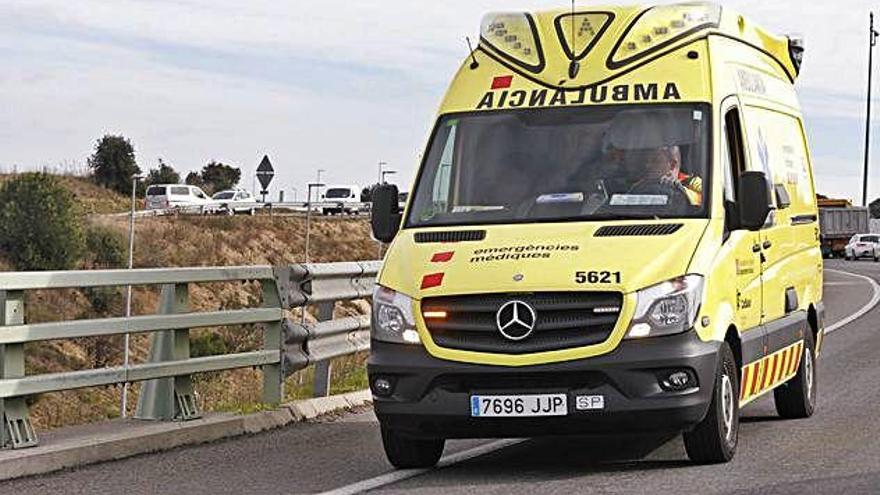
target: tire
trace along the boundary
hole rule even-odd
[[[728,462],[734,457],[738,441],[739,419],[739,370],[732,351],[728,343],[723,341],[719,355],[719,360],[711,402],[706,416],[694,429],[683,434],[685,448],[689,458],[694,462],[700,464],[707,464]]]
[[[774,399],[777,411],[781,418],[791,419],[808,418],[815,412],[817,395],[817,373],[815,347],[812,332],[808,330],[805,337],[801,362],[797,374],[787,382],[774,390]]]
[[[397,468],[403,469],[416,468],[427,468],[435,466],[441,457],[445,444],[445,439],[425,439],[408,437],[388,428],[381,427],[382,439],[385,452],[390,463]]]

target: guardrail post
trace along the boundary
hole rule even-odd
[[[191,377],[187,375],[169,378],[146,381],[139,398],[135,417],[141,419],[155,419],[166,420],[175,419],[188,420],[200,417],[193,390]],[[184,329],[172,330],[153,333],[149,359],[150,362],[158,362],[190,359],[189,329]],[[162,285],[162,289],[159,314],[185,313],[189,311],[188,283]]]
[[[277,405],[281,403],[283,396],[283,381],[282,362],[262,366],[263,380],[263,393],[262,402],[266,404]],[[263,349],[277,351],[280,357],[282,346],[282,320],[264,324],[263,333]],[[261,283],[262,289],[263,307],[281,308],[281,301],[277,281],[262,280]]]
[[[35,431],[28,417],[28,409],[24,397],[17,397],[9,399],[0,399],[0,418],[2,422],[0,426],[0,448],[10,446],[15,449],[37,445],[38,441]],[[7,344],[0,346],[0,380],[11,378],[25,377],[25,363],[24,344]],[[24,291],[0,291],[0,309],[3,326],[20,325],[24,323]]]
[[[315,365],[313,391],[313,397],[324,397],[329,396],[331,380],[331,364],[330,360],[319,361]],[[335,301],[317,303],[318,314],[317,315],[317,321],[327,321],[333,319],[333,312],[335,305]]]

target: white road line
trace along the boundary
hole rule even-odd
[[[446,467],[497,451],[525,441],[525,439],[503,439],[442,457],[436,468],[412,469],[398,470],[322,493],[318,495],[353,495],[391,484],[423,474],[436,469]]]
[[[871,286],[873,293],[871,300],[865,305],[857,311],[825,328],[824,332],[826,335],[846,325],[859,318],[874,308],[880,301],[880,285],[873,279],[867,276],[862,275],[839,270],[830,269],[826,269],[826,271],[850,276],[862,279],[868,282]]]
[[[421,475],[439,468],[446,467],[478,457],[522,442],[526,439],[503,439],[442,457],[436,468],[412,469],[398,470],[328,491],[320,493],[319,495],[353,495],[378,488]],[[857,311],[825,328],[826,335],[846,325],[859,318],[875,307],[880,301],[880,285],[872,278],[862,275],[838,270],[826,269],[826,271],[862,279],[870,284],[873,292],[871,300]],[[832,283],[827,285],[851,285],[853,284]]]

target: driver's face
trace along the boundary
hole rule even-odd
[[[649,150],[627,151],[623,161],[623,165],[626,172],[629,177],[635,179],[659,179],[664,176],[675,172],[676,165],[669,153],[662,149],[653,149]]]

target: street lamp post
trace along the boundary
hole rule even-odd
[[[317,181],[317,183],[308,183],[308,193],[306,205],[307,211],[307,217],[305,245],[305,261],[307,264],[310,260],[310,226],[311,212],[312,208],[311,205],[312,189],[318,189],[325,185]]]
[[[134,231],[134,223],[136,207],[136,191],[138,181],[144,177],[135,173],[132,177],[132,187],[130,211],[129,232],[128,269],[133,269]],[[127,381],[123,386],[121,402],[121,418],[127,418],[127,404],[129,388],[129,384]],[[130,333],[124,334],[124,348],[123,367],[128,368],[130,360]],[[127,287],[126,300],[126,318],[130,318],[131,313],[132,287],[129,283]]]
[[[324,185],[321,181],[321,174],[327,171],[324,169],[318,169],[317,172],[317,178],[315,184],[317,184],[316,197],[315,195],[316,203],[319,198],[320,190],[321,187],[324,187]]]
[[[863,191],[862,202],[863,206],[867,206],[867,195],[869,160],[871,113],[872,83],[872,69],[873,49],[877,42],[877,38],[880,34],[874,28],[874,16],[872,11],[869,17],[869,49],[867,95],[866,128],[864,154]]]

